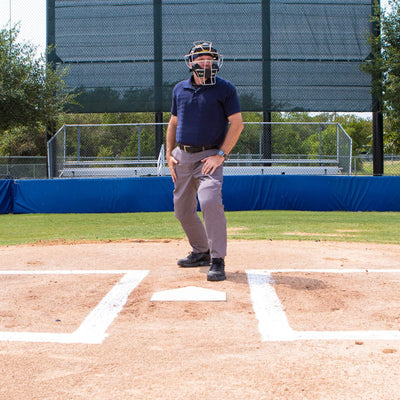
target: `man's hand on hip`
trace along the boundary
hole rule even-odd
[[[213,174],[218,167],[224,162],[225,159],[226,158],[217,154],[205,158],[200,161],[203,163],[202,171],[202,175]]]
[[[172,155],[167,155],[167,162],[169,169],[170,170],[172,179],[175,184],[177,176],[177,174],[176,176],[175,165],[179,163],[178,162]]]

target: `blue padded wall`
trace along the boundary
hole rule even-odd
[[[252,210],[295,210],[318,211],[400,211],[400,177],[363,177],[341,176],[297,176],[282,175],[278,176],[225,176],[223,190],[225,210],[229,211]],[[173,211],[173,184],[170,177],[146,177],[142,178],[96,179],[14,180],[12,196],[10,188],[4,188],[4,180],[0,186],[0,204],[4,204],[2,209],[9,210],[11,201],[13,213],[99,213]]]
[[[400,177],[363,177],[341,176],[262,176],[240,177],[226,176],[224,182],[224,202],[226,210],[261,210],[265,209],[284,210],[331,211],[400,211]]]
[[[101,213],[168,211],[172,210],[172,196],[173,184],[170,178],[130,178],[108,179],[84,179],[40,180],[23,180],[15,181],[14,190],[14,213]]]
[[[0,180],[0,214],[6,214],[12,212],[12,189],[13,181],[9,179],[7,180]]]

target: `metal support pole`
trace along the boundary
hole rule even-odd
[[[142,160],[141,159],[141,127],[139,124],[138,129],[138,161]]]
[[[47,54],[47,62],[49,63],[54,62],[56,58],[55,47],[55,0],[47,0],[47,13],[46,36],[46,46],[51,49]]]
[[[382,94],[382,81],[383,77],[380,72],[372,77],[373,80],[376,86],[380,88],[378,93],[374,93],[372,98],[373,138],[373,147],[372,151],[373,155],[373,176],[382,176],[384,172],[384,159],[383,136],[383,120],[381,96]],[[373,34],[377,39],[380,35],[380,26],[379,22],[374,22],[371,29]],[[375,0],[372,0],[372,8],[374,11],[375,4]],[[378,13],[380,13],[380,9],[379,7]]]
[[[336,128],[336,157],[338,165],[340,165],[340,143],[339,130],[339,126],[337,123]]]
[[[384,157],[383,134],[383,116],[381,112],[374,112],[373,115],[373,176],[382,176],[384,172]]]
[[[47,47],[51,46],[51,51],[47,53],[47,68],[55,68],[55,25],[55,0],[47,0],[47,20],[46,41]],[[57,176],[57,158],[56,141],[52,141],[54,142],[50,148],[51,154],[50,156],[52,161],[50,165],[47,165],[48,177],[51,178]],[[50,117],[46,124],[46,137],[47,143],[56,132],[55,122],[53,118]]]
[[[268,112],[272,111],[271,98],[271,37],[270,6],[270,0],[262,0],[262,67],[263,101],[263,111]]]
[[[263,93],[262,97],[263,103],[263,120],[264,124],[263,135],[263,159],[271,159],[272,155],[272,142],[271,123],[271,111],[272,107],[271,102],[271,46],[270,42],[271,38],[270,7],[270,0],[262,0],[262,73]],[[265,166],[270,166],[270,163],[266,163]]]
[[[54,140],[54,139],[47,143],[47,151],[48,155],[47,160],[47,177],[50,179],[57,177],[57,140]]]
[[[161,124],[163,121],[163,78],[162,59],[163,55],[162,48],[162,0],[153,0],[153,14],[154,34],[153,38],[154,42],[154,98],[155,120],[156,124],[155,129],[155,157],[157,158],[164,140],[163,135],[163,127]]]
[[[157,159],[159,154],[159,153],[164,140],[163,129],[163,124],[162,126],[163,120],[163,113],[161,112],[156,112],[155,115],[155,123],[156,121],[155,130],[155,155]]]
[[[262,140],[263,146],[262,145],[263,151],[263,158],[266,159],[271,159],[272,157],[272,135],[271,116],[271,112],[263,112],[263,142]],[[267,166],[271,166],[272,164],[268,162],[269,163],[264,163],[263,165]]]
[[[81,141],[81,128],[82,127],[78,126],[77,131],[77,160],[80,161],[80,157]]]
[[[322,127],[320,123],[319,125],[319,157],[320,161],[322,157]]]

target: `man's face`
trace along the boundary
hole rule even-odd
[[[213,64],[213,60],[212,56],[208,55],[199,55],[191,64],[191,66],[195,64],[197,64],[202,68],[204,69],[211,68],[212,64]]]
[[[205,71],[205,73],[203,77],[198,77],[195,72],[193,75],[196,83],[199,84],[204,84],[211,75],[211,69],[212,66],[214,61],[211,55],[199,55],[190,65],[190,66],[197,65],[200,69],[205,70],[209,70],[210,72],[208,73]]]

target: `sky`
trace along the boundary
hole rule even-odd
[[[0,0],[0,27],[9,29],[10,23],[10,14],[11,16],[11,24],[14,25],[20,22],[20,33],[19,38],[36,46],[39,54],[45,52],[46,42],[46,0]]]

